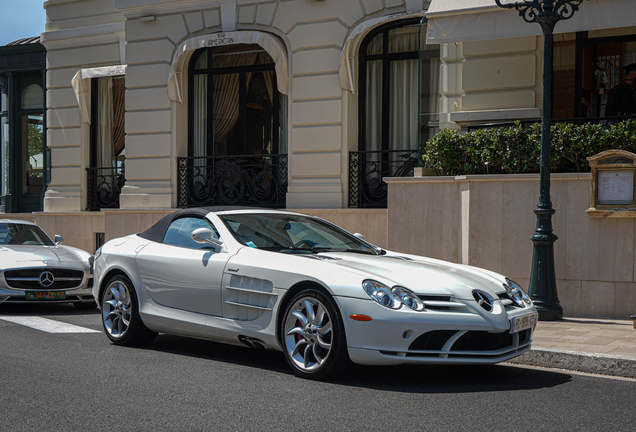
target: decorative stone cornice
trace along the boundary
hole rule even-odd
[[[129,19],[151,14],[165,14],[204,10],[208,9],[219,8],[223,0],[115,0],[115,7],[119,10]]]
[[[45,46],[47,50],[94,45],[120,42],[120,36],[125,30],[125,22],[83,27],[42,33],[41,38],[41,44]]]

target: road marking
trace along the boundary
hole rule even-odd
[[[49,333],[101,333],[99,331],[78,326],[57,321],[39,317],[23,316],[0,316],[0,319],[6,321],[25,326]]]

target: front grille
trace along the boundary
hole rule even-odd
[[[409,347],[409,350],[420,350],[424,351],[433,350],[437,351],[442,349],[446,343],[457,331],[451,330],[437,330],[435,331],[431,331],[423,334],[413,341]]]
[[[530,329],[519,332],[518,342],[515,343],[514,335],[507,332],[497,333],[491,333],[484,331],[469,331],[464,334],[455,341],[447,352],[450,357],[455,353],[461,354],[462,351],[483,352],[496,351],[525,344],[530,340],[532,330]],[[454,330],[436,330],[422,334],[412,342],[408,349],[410,351],[441,351],[449,340],[458,333]],[[433,353],[417,353],[407,353],[408,356],[438,355]]]
[[[9,270],[4,272],[5,281],[9,287],[19,289],[51,290],[68,289],[77,287],[81,285],[84,276],[84,272],[80,270],[60,269],[54,269],[46,268],[36,268],[13,270]],[[39,279],[40,275],[45,271],[52,272],[55,281],[49,286],[44,286],[40,284]]]

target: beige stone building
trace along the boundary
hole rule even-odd
[[[43,190],[41,212],[13,216],[37,220],[49,234],[62,234],[67,242],[93,251],[102,241],[146,228],[152,221],[179,207],[222,204],[302,209],[332,220],[382,246],[405,251],[419,250],[417,245],[393,238],[421,238],[417,223],[403,228],[402,237],[390,235],[392,227],[385,178],[411,176],[418,157],[418,143],[444,128],[465,128],[480,124],[540,119],[543,41],[538,24],[525,24],[515,11],[502,11],[490,0],[48,0],[43,3],[47,16],[46,30],[40,37],[46,51],[46,135],[48,183]],[[555,39],[554,118],[602,118],[608,90],[620,80],[620,67],[636,60],[636,21],[630,11],[632,0],[591,0],[581,5],[577,16],[557,26]],[[455,252],[439,252],[438,256],[470,264],[484,262],[477,249],[462,249],[462,241],[452,236]],[[500,254],[488,267],[503,272],[508,255]],[[456,223],[453,230],[480,226],[474,214],[470,225]],[[526,269],[510,276],[527,280],[530,261]],[[530,186],[528,202],[537,201]],[[416,213],[402,220],[418,221]],[[636,282],[633,264],[629,279]]]

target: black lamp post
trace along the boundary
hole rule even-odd
[[[554,242],[558,239],[552,229],[552,216],[555,212],[550,199],[550,160],[552,100],[553,38],[553,30],[558,21],[571,18],[583,0],[525,0],[512,3],[502,3],[502,0],[494,0],[499,7],[510,9],[516,9],[524,20],[529,23],[540,23],[544,37],[543,70],[542,114],[542,127],[540,161],[540,189],[538,206],[534,211],[537,217],[536,228],[534,233],[531,237],[534,246],[533,257],[529,288],[529,294],[536,306],[539,313],[539,320],[546,321],[562,320],[563,316],[563,311],[558,298],[554,260]]]

